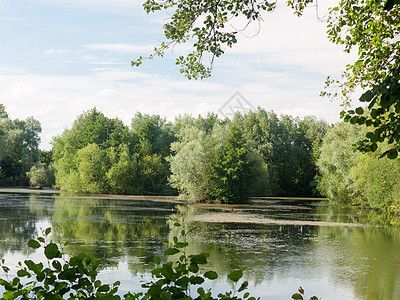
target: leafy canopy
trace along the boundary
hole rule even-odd
[[[333,43],[343,45],[345,52],[358,51],[358,58],[353,64],[349,64],[344,71],[341,80],[326,79],[327,89],[321,95],[343,98],[345,106],[349,104],[354,91],[358,86],[366,91],[359,100],[368,106],[369,110],[366,114],[362,107],[344,110],[340,116],[353,124],[365,124],[369,129],[365,139],[359,143],[358,148],[364,151],[377,151],[377,143],[387,140],[391,147],[381,155],[396,158],[400,150],[400,45],[399,41],[400,25],[400,0],[341,0],[338,5],[329,9],[327,20],[328,38]],[[154,49],[154,53],[146,57],[140,57],[132,62],[132,66],[139,66],[145,59],[164,55],[165,50],[178,44],[192,42],[192,51],[186,55],[180,55],[175,62],[182,67],[180,71],[189,79],[202,79],[210,76],[215,57],[222,56],[226,47],[232,47],[237,41],[237,34],[252,22],[260,22],[264,11],[270,12],[274,10],[277,1],[236,0],[210,1],[206,0],[147,0],[143,6],[147,13],[165,10],[172,16],[164,26],[165,41]],[[288,0],[287,5],[293,8],[295,14],[300,16],[306,7],[318,1],[311,0]],[[227,24],[236,20],[246,20],[242,27],[238,29]],[[204,62],[207,57],[209,62]]]

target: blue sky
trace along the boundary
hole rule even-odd
[[[163,58],[147,61],[139,68],[130,67],[130,61],[141,55],[146,55],[163,39],[162,25],[168,18],[167,14],[146,15],[141,6],[142,1],[125,0],[1,0],[0,5],[0,103],[4,104],[11,118],[23,119],[32,115],[41,122],[43,128],[41,149],[49,149],[51,138],[70,126],[75,118],[84,111],[96,107],[110,117],[119,117],[128,125],[136,112],[161,115],[172,121],[179,113],[204,114],[210,111],[216,112],[238,91],[255,107],[260,106],[268,110],[300,117],[312,114],[329,122],[339,121],[340,102],[318,97],[327,75],[337,76],[354,57],[343,53],[341,47],[332,44],[326,39],[325,25],[317,21],[315,10],[311,7],[302,18],[298,18],[282,3],[274,13],[265,15],[258,35],[249,39],[258,29],[256,25],[250,26],[239,39],[238,45],[232,49],[227,49],[226,54],[217,61],[211,78],[201,81],[189,81],[182,76],[173,62],[177,55],[185,52],[186,47],[176,48]],[[318,15],[325,14],[322,7]]]

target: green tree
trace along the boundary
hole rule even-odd
[[[80,191],[84,192],[93,193],[104,193],[108,191],[108,187],[107,183],[106,174],[108,168],[108,164],[106,155],[102,149],[96,144],[88,144],[87,146],[81,149],[77,153],[77,168],[79,175],[80,187]]]
[[[176,153],[169,158],[171,173],[169,180],[171,186],[177,189],[182,197],[192,200],[202,200],[206,199],[207,181],[207,177],[206,175],[209,171],[209,167],[211,158],[209,153],[211,148],[206,145],[211,143],[210,142],[211,137],[201,130],[194,127],[187,127],[179,132],[179,141],[172,143],[170,148]]]
[[[41,164],[37,164],[33,166],[32,167],[29,172],[26,173],[29,179],[30,185],[31,186],[35,188],[41,188],[45,186],[47,182],[47,174],[46,170],[45,165]]]
[[[268,112],[260,108],[257,111],[248,113],[244,115],[237,114],[232,122],[237,122],[243,130],[246,139],[251,147],[261,154],[263,161],[268,167],[269,184],[263,189],[265,194],[258,194],[259,196],[264,195],[309,196],[313,193],[311,183],[316,173],[316,160],[321,142],[329,126],[325,121],[318,120],[314,117],[306,117],[302,120],[287,115],[283,115],[279,117],[273,112]]]
[[[259,195],[268,184],[268,169],[257,150],[251,149],[238,126],[233,125],[227,121],[225,124],[219,123],[214,124],[212,130],[207,132],[199,126],[189,122],[178,132],[178,141],[173,143],[170,148],[176,153],[169,158],[171,170],[171,175],[169,179],[170,184],[179,191],[181,197],[193,200],[220,200],[224,202],[246,202],[250,195]]]
[[[111,192],[119,194],[139,194],[141,191],[140,184],[138,178],[139,174],[139,170],[138,163],[139,157],[137,154],[133,155],[130,154],[128,146],[125,144],[120,144],[118,151],[113,147],[108,149],[108,155],[110,160],[111,168],[107,172],[106,176],[111,189]]]
[[[243,134],[237,126],[231,125],[229,131],[226,141],[216,152],[216,156],[211,166],[210,172],[207,176],[211,185],[207,192],[208,197],[219,200],[226,203],[246,203],[250,196],[250,188],[252,180],[255,175],[251,173],[252,165],[248,155],[250,151],[243,136]]]
[[[326,90],[321,94],[336,97],[344,97],[345,104],[350,104],[352,92],[359,87],[366,90],[359,100],[368,104],[370,110],[367,115],[363,115],[363,108],[344,110],[341,114],[345,121],[349,121],[353,124],[365,124],[369,129],[364,139],[359,142],[358,148],[365,152],[377,150],[378,144],[386,140],[391,146],[381,155],[396,158],[400,150],[400,45],[398,38],[400,31],[400,4],[398,0],[341,0],[337,5],[329,8],[327,19],[328,39],[333,43],[344,45],[344,52],[357,51],[358,59],[352,64],[347,65],[341,80],[327,79],[327,87],[333,87],[334,91]],[[147,0],[143,6],[147,13],[165,10],[171,14],[171,18],[164,26],[165,41],[149,56],[132,61],[132,66],[139,66],[145,58],[164,55],[165,50],[178,44],[189,42],[193,44],[191,53],[177,57],[176,64],[181,65],[181,72],[190,79],[204,78],[210,76],[215,57],[221,56],[226,48],[234,45],[242,28],[237,29],[233,26],[226,26],[234,19],[247,20],[245,27],[252,22],[259,22],[263,11],[273,11],[276,5],[276,1],[256,0],[241,1],[235,0],[213,1],[200,0],[176,1]],[[306,7],[318,1],[312,0],[288,0],[287,5],[293,8],[295,14],[301,16]],[[204,61],[210,62],[207,66]]]
[[[30,184],[26,174],[30,169],[39,159],[39,151],[38,147],[40,140],[41,124],[32,117],[22,120],[17,119],[13,120],[9,119],[7,114],[3,105],[0,105],[0,176],[2,179],[3,184],[9,184],[22,186]]]
[[[321,153],[317,163],[321,175],[317,187],[321,194],[333,200],[343,202],[349,202],[356,201],[360,194],[360,190],[356,187],[354,174],[350,171],[357,165],[357,160],[359,153],[354,151],[353,146],[362,136],[360,128],[351,125],[347,123],[338,123],[335,127],[331,128],[327,133],[320,149]]]
[[[82,191],[88,192],[92,191],[103,192],[107,191],[106,177],[105,173],[109,167],[105,153],[109,147],[117,147],[121,144],[129,144],[130,141],[129,130],[119,119],[109,119],[95,108],[82,114],[75,120],[71,129],[67,129],[59,136],[53,138],[52,158],[56,172],[56,186],[64,190],[77,192]],[[100,181],[91,183],[92,179]],[[83,184],[89,184],[85,187],[81,186]]]

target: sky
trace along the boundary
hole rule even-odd
[[[142,8],[143,1],[127,0],[1,0],[0,8],[0,103],[4,105],[11,119],[24,119],[31,116],[40,121],[42,128],[40,149],[51,150],[51,139],[71,126],[75,118],[82,113],[95,107],[110,118],[119,117],[127,126],[136,112],[161,115],[171,122],[180,114],[204,115],[211,111],[224,117],[226,107],[237,107],[228,104],[238,100],[250,107],[261,107],[267,110],[302,118],[307,115],[313,115],[330,123],[339,122],[340,100],[334,101],[319,96],[327,76],[339,77],[346,65],[354,60],[354,55],[343,53],[343,47],[328,42],[325,23],[319,22],[315,8],[309,8],[300,19],[282,1],[274,12],[264,14],[262,23],[249,26],[240,36],[237,44],[216,61],[211,78],[200,81],[187,80],[180,72],[174,61],[177,56],[187,51],[188,46],[177,47],[166,53],[165,57],[144,62],[139,68],[131,67],[131,60],[149,54],[163,39],[162,24],[168,21],[168,14],[163,13],[147,15]],[[318,17],[324,17],[325,9],[319,6]],[[328,4],[335,3],[327,0]]]

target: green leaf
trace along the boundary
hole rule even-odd
[[[49,228],[46,228],[45,232],[45,236],[48,236],[51,232],[51,227],[47,227]]]
[[[168,256],[173,255],[179,253],[179,250],[175,248],[168,248],[164,253],[165,256]]]
[[[177,285],[182,287],[183,288],[187,288],[190,280],[189,279],[187,276],[184,276],[180,278],[174,283]]]
[[[52,262],[52,264],[54,268],[58,271],[61,271],[62,267],[60,262],[56,260]]]
[[[358,109],[357,107],[355,111],[358,115],[362,115],[364,112],[364,111],[362,107],[358,107]]]
[[[160,297],[158,297],[161,293],[162,291],[160,286],[156,284],[153,284],[148,290],[148,294],[152,296],[153,298],[157,299]]]
[[[105,285],[101,285],[98,289],[99,292],[108,292],[110,290],[110,286],[106,284]]]
[[[194,255],[190,257],[190,261],[198,264],[207,264],[207,260],[205,256],[206,255],[201,254],[197,254],[199,255]]]
[[[210,280],[214,280],[218,278],[218,274],[214,271],[208,271],[204,273],[204,277]]]
[[[202,277],[198,276],[192,276],[190,279],[190,283],[193,284],[200,284],[204,283],[204,279]]]
[[[371,151],[374,152],[376,151],[378,147],[376,143],[372,143],[370,146]]]
[[[296,293],[292,295],[292,299],[304,300],[303,296],[301,294],[297,293]]]
[[[5,291],[2,296],[2,299],[6,299],[6,300],[10,299],[14,299],[16,298],[15,296],[16,292],[12,291]]]
[[[45,248],[45,251],[44,251],[46,258],[51,259],[58,257],[60,257],[60,253],[57,245],[53,243],[49,243]]]
[[[351,118],[350,121],[351,124],[356,124],[358,120],[359,117],[357,116],[355,116]]]
[[[396,159],[398,156],[398,151],[396,149],[392,149],[387,152],[387,157],[390,159]]]
[[[101,281],[100,280],[96,280],[94,283],[94,287],[97,288],[101,285]]]
[[[364,93],[359,99],[360,102],[370,102],[372,99],[374,95],[371,91],[368,91]]]
[[[227,277],[234,282],[236,282],[240,279],[242,278],[243,274],[243,269],[239,269],[241,270],[236,270],[230,273]]]
[[[154,263],[158,265],[161,264],[161,260],[160,257],[156,256],[154,258]]]
[[[244,290],[248,287],[248,282],[246,281],[244,281],[241,285],[239,289],[238,288],[238,292],[242,292]]]
[[[37,241],[32,239],[28,241],[28,246],[35,249],[40,248],[40,243]]]
[[[193,273],[197,273],[199,271],[199,267],[197,263],[193,262],[191,262],[189,266],[189,271]]]
[[[30,277],[30,273],[23,269],[19,270],[18,269],[17,276],[20,277],[26,277],[24,276]]]

